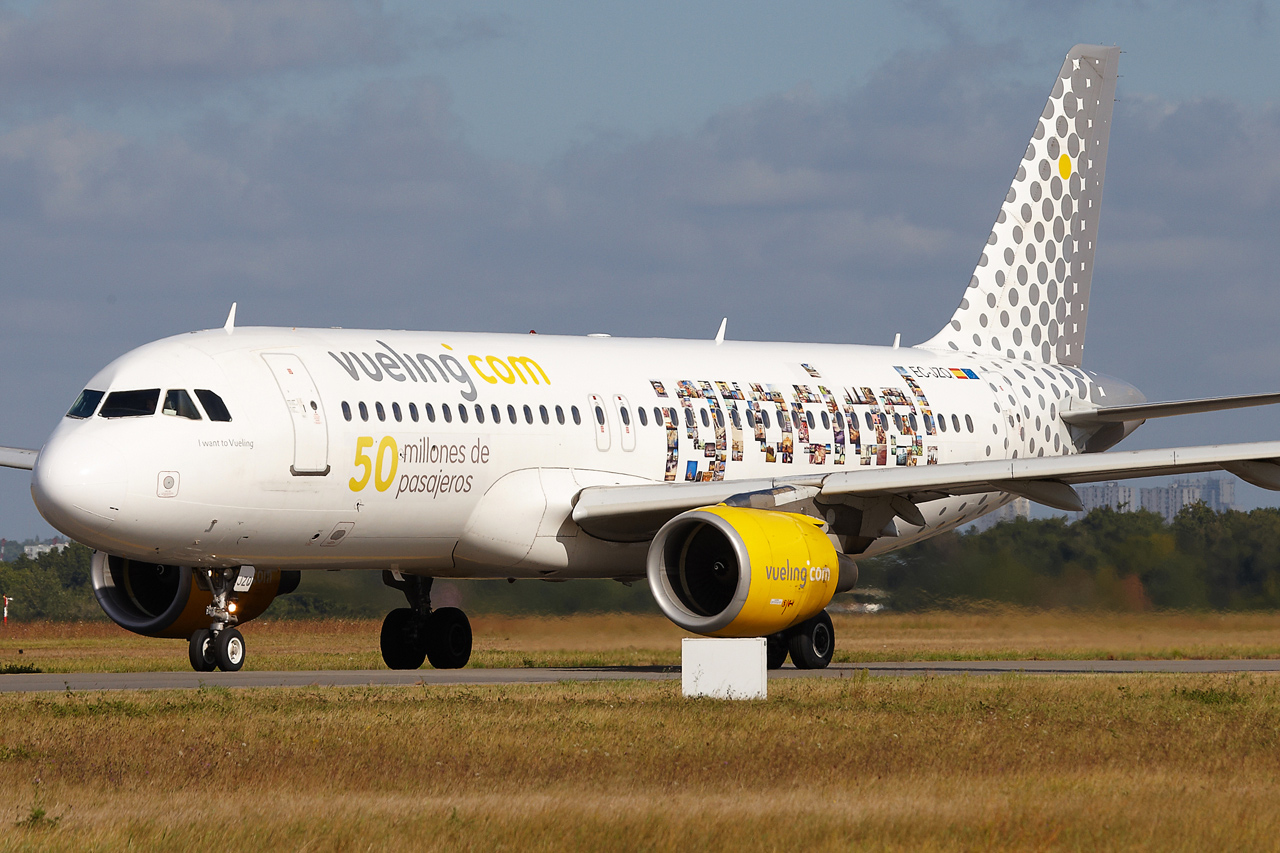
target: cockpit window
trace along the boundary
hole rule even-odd
[[[230,422],[232,418],[225,404],[219,395],[210,390],[204,389],[196,389],[195,394],[204,408],[206,413],[211,421],[220,422]]]
[[[202,420],[201,416],[194,402],[188,392],[183,389],[173,389],[166,392],[163,405],[161,410],[163,414],[195,420]]]
[[[67,417],[82,419],[91,417],[106,392],[89,389],[84,389],[80,394],[71,408],[67,413]]]
[[[155,414],[161,389],[114,391],[107,395],[106,400],[99,412],[99,416],[105,418],[116,418],[150,416]]]

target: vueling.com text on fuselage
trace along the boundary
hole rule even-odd
[[[436,354],[402,352],[381,340],[376,340],[377,347],[373,352],[361,351],[327,352],[354,381],[365,379],[382,382],[384,377],[396,382],[432,382],[457,383],[464,387],[459,389],[462,398],[473,402],[478,395],[472,372],[487,384],[516,384],[551,385],[550,379],[539,363],[526,356],[467,355],[461,356],[470,366],[470,372],[448,344],[440,344],[444,352]]]

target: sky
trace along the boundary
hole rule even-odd
[[[1078,41],[1122,46],[1084,366],[1131,381],[1153,400],[1280,390],[1280,239],[1280,5],[1275,3],[1033,2],[649,2],[644,4],[439,2],[59,0],[0,4],[0,445],[39,447],[90,376],[116,356],[158,337],[221,325],[235,300],[238,323],[711,338],[725,315],[732,339],[880,343],[924,341],[951,317],[1064,55]],[[1275,439],[1280,411],[1274,408],[1148,422],[1122,448]],[[28,473],[0,469],[0,537],[52,535],[31,504]],[[1273,494],[1242,485],[1237,495],[1245,506],[1275,503]]]

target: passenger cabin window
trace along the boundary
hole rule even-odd
[[[482,405],[477,403],[474,407],[476,419],[477,423],[484,423],[484,409]]]
[[[824,429],[830,429],[830,421],[828,413],[824,410],[821,414],[821,417]]]
[[[419,421],[419,414],[418,409],[415,403],[412,402],[408,404],[408,409],[411,420],[415,423]]]
[[[761,410],[760,415],[763,421],[763,423],[766,429],[771,428],[770,416],[767,410]]]
[[[386,417],[384,408],[382,402],[375,402],[375,410],[379,421],[385,421]]]
[[[523,405],[523,411],[525,418],[527,424],[533,424],[533,417],[531,409],[528,405]]]
[[[970,415],[966,414],[965,421],[968,432],[973,433],[974,431],[974,427],[972,419]]]
[[[642,406],[637,408],[637,412],[638,416],[641,426],[648,426],[648,418],[646,410]]]
[[[805,418],[810,429],[816,429],[815,420],[812,412],[806,411]]]
[[[366,422],[368,421],[368,410],[366,404],[363,402],[359,402],[358,407],[361,419]]]
[[[555,413],[557,420],[560,425],[564,425],[566,421],[565,415],[562,406],[558,405],[555,408]]]
[[[938,426],[941,432],[945,433],[947,430],[947,419],[945,415],[939,414],[938,417]]]
[[[99,413],[99,417],[110,418],[138,417],[154,415],[159,401],[160,389],[118,391],[109,393]]]
[[[491,414],[493,422],[496,424],[501,422],[501,416],[499,407],[494,403],[491,407]]]
[[[541,420],[544,425],[548,425],[550,423],[550,419],[548,411],[545,405],[539,405],[539,411]]]
[[[211,390],[205,389],[195,389],[195,394],[211,421],[220,422],[229,422],[233,419],[228,409],[220,396]]]
[[[655,426],[659,426],[663,424],[662,408],[654,406],[653,413],[654,422]]]
[[[82,419],[91,417],[104,395],[103,391],[84,389],[80,394],[71,408],[67,413],[67,417]]]
[[[710,422],[709,417],[706,409],[702,409],[700,412],[702,423],[704,427],[710,427]]]
[[[573,421],[575,425],[581,425],[581,415],[578,407],[575,405],[571,407],[571,414]]]
[[[183,389],[167,390],[161,410],[163,414],[194,420],[202,420],[201,415],[189,393]]]
[[[960,432],[960,427],[958,418],[955,414],[951,414],[951,421],[953,428],[955,432]]]
[[[352,412],[349,403],[343,400],[341,407],[343,413],[344,419],[348,422],[352,420]]]
[[[452,423],[452,414],[450,406],[446,403],[441,405],[441,410],[443,418],[446,423]]]
[[[392,412],[395,422],[402,422],[402,411],[398,402],[392,402]]]
[[[459,420],[463,423],[467,423],[469,419],[467,410],[464,404],[459,404],[457,408]]]
[[[518,423],[516,410],[514,406],[509,404],[507,407],[508,420],[513,424]]]
[[[428,422],[435,423],[435,413],[433,405],[429,403],[425,403],[423,409]]]
[[[746,417],[747,423],[749,427],[754,428],[755,426],[755,420],[754,415],[752,410],[748,409],[746,412]]]

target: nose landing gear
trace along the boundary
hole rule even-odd
[[[403,592],[410,606],[393,610],[386,617],[381,630],[380,645],[384,661],[390,669],[418,669],[426,659],[436,669],[462,668],[469,660],[472,644],[472,631],[466,615],[457,608],[447,607],[431,610],[430,593],[433,578],[383,571],[383,580],[386,585]]]
[[[209,628],[201,628],[194,632],[189,641],[189,660],[195,672],[210,672],[217,668],[227,672],[238,672],[244,665],[246,650],[243,635],[235,628],[237,604],[233,593],[249,588],[254,574],[252,566],[245,566],[219,570],[201,570],[213,594],[213,601],[206,609],[206,614],[213,620]]]

